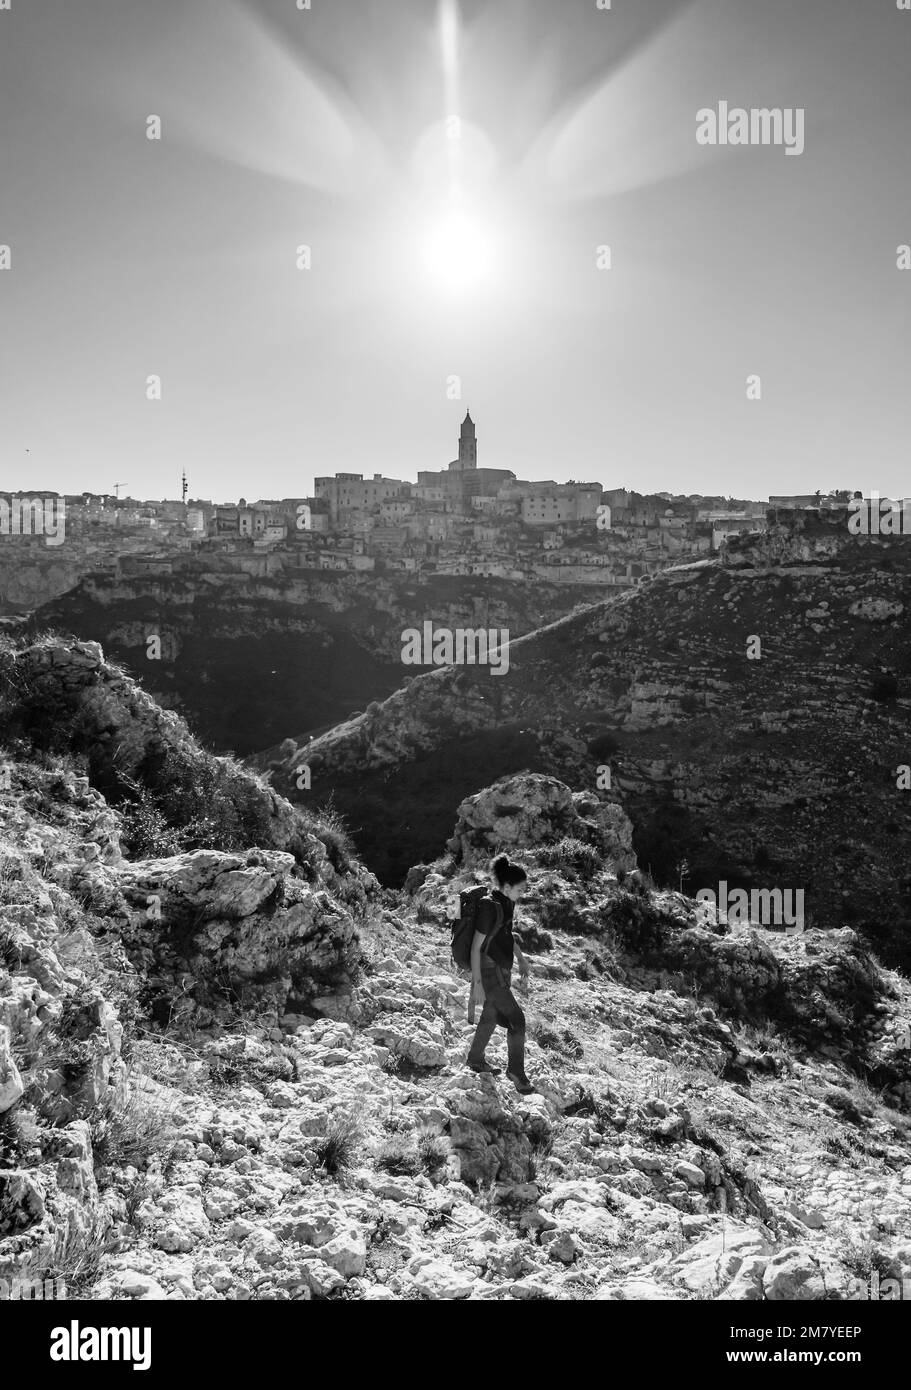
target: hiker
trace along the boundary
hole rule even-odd
[[[511,974],[515,957],[520,969],[520,988],[527,989],[529,971],[527,962],[512,932],[512,922],[516,903],[521,899],[527,883],[527,874],[522,866],[510,862],[507,855],[499,854],[490,865],[493,884],[491,891],[479,902],[471,951],[471,975],[474,1000],[484,1005],[466,1061],[475,1072],[496,1074],[497,1070],[485,1061],[485,1050],[497,1024],[507,1029],[508,1077],[521,1094],[529,1094],[535,1089],[527,1079],[524,1068],[525,1016],[511,990]]]

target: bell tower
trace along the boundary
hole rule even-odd
[[[477,452],[476,429],[475,424],[470,417],[470,413],[467,411],[461,426],[458,459],[459,469],[463,471],[477,468]]]

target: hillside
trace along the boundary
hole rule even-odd
[[[264,572],[269,556],[232,557],[214,553],[126,563],[118,574],[89,575],[60,598],[37,609],[26,629],[33,634],[50,629],[83,640],[99,640],[113,659],[126,666],[160,702],[186,716],[208,745],[243,756],[278,745],[283,739],[330,727],[393,691],[401,681],[401,633],[431,610],[453,625],[478,624],[509,627],[514,633],[526,633],[592,599],[592,588],[561,584],[528,587],[507,581],[441,576],[419,583],[408,575],[379,576],[326,571]],[[160,659],[148,659],[147,639],[154,634],[161,638]]]
[[[480,790],[451,810],[451,852],[411,873],[406,891],[381,893],[332,827],[295,810],[230,760],[213,759],[91,644],[48,643],[2,653],[2,707],[8,736],[0,819],[0,1278],[58,1279],[69,1297],[89,1299],[318,1300],[817,1300],[868,1297],[872,1280],[911,1277],[911,991],[903,977],[883,969],[851,929],[789,936],[715,922],[682,893],[654,891],[634,866],[631,825],[621,809],[549,777],[523,775]],[[493,847],[524,853],[531,881],[518,921],[532,964],[528,1068],[539,1092],[520,1098],[503,1079],[468,1072],[465,985],[449,969],[447,916],[462,885],[482,880]],[[147,832],[174,837],[170,851],[148,856],[127,798],[109,805],[97,786],[121,761],[146,801]],[[208,781],[210,848],[190,848],[201,827],[175,795],[182,767]],[[61,737],[83,746],[73,754],[56,749]]]
[[[412,679],[377,707],[315,739],[286,758],[286,775],[305,760],[312,773],[309,793],[276,771],[275,784],[299,801],[317,804],[330,799],[348,818],[361,854],[385,883],[400,883],[411,862],[435,858],[447,843],[453,803],[493,779],[522,769],[554,774],[574,786],[597,786],[598,768],[610,767],[611,787],[600,795],[621,804],[633,822],[638,860],[661,884],[696,891],[726,881],[732,886],[804,889],[808,917],[815,925],[856,927],[894,964],[910,962],[911,886],[906,856],[911,817],[907,792],[897,788],[896,769],[909,761],[911,551],[903,538],[850,537],[841,515],[804,513],[728,548],[722,558],[668,570],[647,584],[511,642],[507,675],[472,666],[444,668]],[[760,637],[759,659],[749,659],[748,646]]]

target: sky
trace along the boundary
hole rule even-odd
[[[639,489],[754,497],[846,487],[904,496],[911,406],[911,271],[897,268],[897,247],[911,242],[911,15],[889,0],[617,0],[609,10],[581,0],[315,0],[300,10],[295,0],[12,0],[0,14],[0,247],[9,246],[9,269],[0,270],[0,491],[50,488],[176,498],[185,467],[191,496],[227,499],[311,494],[313,477],[343,470],[411,479],[456,457],[459,423],[469,407],[478,429],[478,463],[532,479],[571,478]],[[720,104],[804,110],[804,150],[698,143],[698,111]],[[161,140],[147,139],[151,115],[161,119]],[[151,377],[160,378],[160,399],[147,399]],[[755,374],[762,396],[747,398]]]

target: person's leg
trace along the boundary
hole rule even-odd
[[[508,1021],[507,1030],[508,1073],[525,1081],[525,1052],[526,1022],[524,1013],[510,990],[505,990],[506,1002],[499,1005],[501,1011]]]
[[[489,993],[485,992],[485,1001],[467,1058],[468,1063],[472,1065],[482,1065],[485,1061],[485,1050],[494,1032],[497,1022],[497,1012]]]
[[[495,1019],[507,1029],[508,1073],[525,1081],[524,1060],[526,1025],[525,1016],[510,988],[511,972],[501,967],[494,972],[489,984],[485,980],[485,1009],[488,1001],[493,1003]]]

